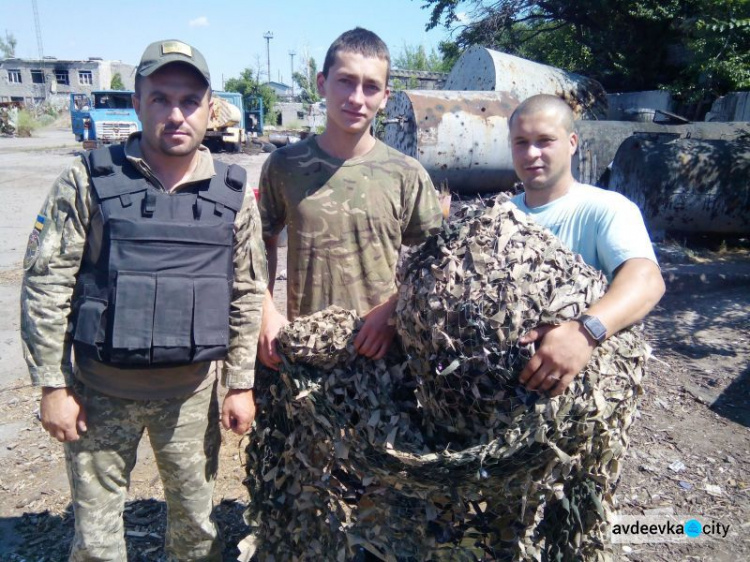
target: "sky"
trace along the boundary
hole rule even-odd
[[[423,45],[428,53],[443,40],[450,39],[450,32],[441,27],[425,32],[430,12],[421,8],[424,0],[371,0],[364,2],[353,0],[267,0],[263,2],[251,0],[127,0],[99,2],[91,1],[37,0],[44,55],[64,59],[82,60],[95,57],[137,65],[144,48],[151,42],[164,39],[180,39],[199,49],[207,59],[214,89],[222,90],[223,80],[238,76],[243,69],[250,68],[255,73],[260,66],[263,81],[267,74],[267,44],[264,34],[271,31],[270,50],[271,80],[289,84],[292,61],[289,51],[297,52],[293,59],[295,71],[301,70],[305,55],[314,58],[320,71],[328,47],[342,32],[357,26],[368,28],[378,34],[390,48],[392,58],[398,56],[406,45],[412,47]],[[16,56],[23,58],[39,57],[32,0],[0,0],[0,34],[10,33],[17,39]]]

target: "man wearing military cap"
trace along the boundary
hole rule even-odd
[[[127,560],[123,523],[124,501],[140,438],[146,428],[164,487],[168,511],[166,551],[171,560],[221,560],[221,544],[211,513],[220,439],[219,423],[239,434],[248,431],[255,415],[253,379],[261,307],[267,279],[259,216],[254,197],[245,190],[245,170],[213,161],[203,142],[211,104],[210,73],[200,51],[176,39],[149,44],[136,71],[134,106],[144,128],[124,144],[96,149],[79,157],[57,178],[37,218],[24,261],[21,328],[24,351],[33,383],[42,388],[40,420],[50,435],[64,443],[75,521],[71,560]],[[220,411],[217,399],[217,360],[222,360],[221,379],[228,390]]]

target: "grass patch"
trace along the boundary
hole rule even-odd
[[[22,137],[31,137],[34,130],[38,129],[40,127],[40,123],[28,110],[21,110],[18,112],[16,132],[17,136]]]

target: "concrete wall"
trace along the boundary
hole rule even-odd
[[[126,89],[133,89],[135,66],[116,61],[90,60],[80,61],[53,59],[1,59],[0,64],[0,101],[18,100],[30,105],[46,100],[56,105],[66,105],[69,93],[90,93],[94,90],[109,89],[112,77],[116,71],[120,73]],[[31,71],[41,71],[46,79],[44,83],[34,83]],[[11,75],[17,78],[20,73],[20,82],[11,82]],[[67,83],[61,78],[67,74]]]
[[[402,89],[433,90],[438,90],[442,88],[448,75],[447,73],[421,71],[392,69],[389,84],[391,88],[398,86]]]
[[[325,125],[326,119],[325,106],[320,103],[310,105],[294,102],[289,102],[285,103],[277,103],[274,108],[279,111],[281,116],[281,122],[279,126],[285,128],[296,128],[309,127],[314,133],[317,128]],[[266,123],[266,125],[276,125],[272,123]]]

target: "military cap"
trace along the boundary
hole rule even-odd
[[[162,40],[150,44],[145,50],[136,71],[138,75],[145,77],[150,75],[159,69],[168,64],[179,62],[187,64],[196,69],[210,87],[210,73],[205,59],[199,50],[179,40]]]

